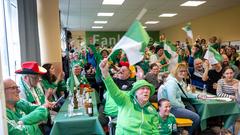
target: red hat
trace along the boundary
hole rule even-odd
[[[123,66],[129,67],[129,62],[126,62],[122,61],[119,63],[120,67]]]
[[[44,74],[48,71],[46,69],[38,65],[38,63],[34,61],[29,61],[22,63],[21,68],[21,69],[16,70],[15,73],[18,74]]]

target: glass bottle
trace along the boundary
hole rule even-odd
[[[74,90],[73,103],[74,109],[78,109],[78,105],[77,94],[77,90]]]
[[[92,98],[89,98],[88,102],[88,106],[87,111],[88,109],[88,114],[90,117],[93,116],[93,109]]]
[[[207,95],[207,88],[205,83],[203,86],[202,96],[203,95],[206,99]]]

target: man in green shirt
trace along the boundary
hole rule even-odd
[[[160,115],[159,121],[159,125],[160,135],[169,135],[176,134],[177,132],[176,119],[174,115],[170,113],[171,107],[170,101],[167,99],[162,98],[158,101],[159,109],[159,117]]]
[[[7,119],[8,127],[8,134],[11,135],[42,135],[41,131],[38,126],[38,123],[47,119],[48,115],[48,112],[45,106],[40,106],[34,105],[29,102],[20,99],[19,95],[20,91],[19,88],[14,81],[10,79],[6,79],[5,81],[4,79],[4,88],[6,104]]]

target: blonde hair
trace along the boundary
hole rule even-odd
[[[177,75],[180,69],[185,68],[187,71],[187,65],[184,63],[178,63],[174,69],[173,71],[172,69],[172,75],[175,77],[177,77]]]

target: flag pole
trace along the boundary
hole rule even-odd
[[[136,16],[136,20],[140,21],[140,20],[144,15],[147,11],[146,7],[145,9],[144,7],[139,13],[137,17]],[[112,51],[108,56],[107,58],[108,60],[113,53]]]
[[[136,20],[140,21],[140,20],[144,15],[147,11],[146,7],[145,9],[144,7],[140,12],[136,18]]]

